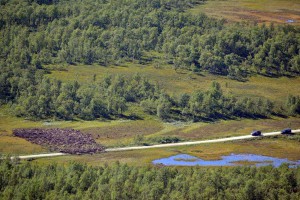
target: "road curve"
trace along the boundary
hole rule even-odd
[[[109,148],[104,151],[109,152],[126,151],[133,150],[138,150],[156,148],[161,148],[170,147],[181,146],[192,145],[201,144],[214,143],[239,140],[254,138],[258,136],[246,135],[244,136],[240,136],[224,138],[207,140],[196,141],[186,142],[175,143],[163,144],[147,146],[139,146],[129,147],[113,148]],[[27,156],[18,156],[18,158],[23,159],[27,159],[42,158],[47,157],[62,156],[67,155],[69,154],[61,153],[50,153],[48,154],[26,155]],[[275,132],[263,133],[262,136],[270,136],[279,135],[281,134],[280,130],[279,132]],[[300,133],[300,129],[296,129],[298,130],[292,130],[293,133]],[[16,157],[11,157],[12,160]]]

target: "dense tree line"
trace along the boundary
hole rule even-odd
[[[295,115],[300,114],[300,96],[297,96],[289,95],[286,101],[286,104],[287,114],[291,115]]]
[[[62,166],[54,164],[44,166],[27,163],[19,165],[13,164],[7,160],[0,160],[0,198],[3,199],[150,199],[241,199],[288,199],[295,200],[300,198],[300,168],[290,169],[285,164],[278,168],[268,167],[262,167],[258,168],[252,167],[214,168],[187,167],[183,168],[167,167],[134,167],[117,163],[109,166],[95,167],[90,167],[86,165],[75,163],[68,164],[67,166]]]
[[[194,35],[190,33],[181,38],[165,41],[165,45],[175,43],[173,51],[168,48],[164,49],[167,54],[172,58],[176,68],[184,68],[196,71],[205,70],[218,75],[226,75],[234,79],[242,80],[246,76],[251,73],[256,73],[269,76],[296,75],[300,73],[299,52],[299,46],[300,42],[299,27],[285,26],[257,26],[241,24],[235,24],[224,26],[221,30],[212,32],[208,34],[198,35]]]
[[[95,81],[90,84],[81,85],[76,81],[62,83],[61,81],[45,77],[47,76],[39,77],[37,72],[36,76],[31,78],[32,83],[27,86],[26,85],[16,86],[16,94],[12,108],[17,116],[23,116],[35,119],[41,119],[53,117],[63,119],[72,119],[76,117],[87,120],[92,120],[96,118],[109,118],[112,116],[121,116],[128,108],[127,104],[131,102],[135,103],[147,98],[158,96],[159,91],[160,91],[158,86],[150,83],[146,78],[137,74],[128,78],[121,76],[117,76],[113,77],[108,75],[101,81],[97,82]],[[26,82],[30,81],[24,77],[20,77],[18,83]]]
[[[164,120],[210,120],[239,117],[267,117],[274,113],[274,106],[271,101],[261,98],[237,98],[233,96],[224,95],[218,83],[214,83],[208,91],[196,91],[190,94],[169,95],[143,77],[136,75],[129,77],[118,76],[114,77],[109,76],[98,82],[95,76],[89,84],[82,85],[75,81],[65,83],[47,78],[43,66],[48,64],[79,63],[91,64],[96,63],[105,65],[111,63],[117,64],[126,61],[137,60],[144,63],[147,52],[154,51],[162,53],[166,62],[172,63],[175,69],[186,69],[194,71],[205,70],[215,74],[226,75],[240,80],[253,71],[270,76],[291,75],[299,73],[299,51],[300,41],[299,28],[290,26],[258,26],[243,24],[224,25],[223,21],[208,18],[205,14],[191,15],[185,10],[203,1],[193,0],[126,0],[107,1],[103,0],[68,1],[62,0],[23,0],[0,1],[0,38],[0,104],[9,103],[17,116],[23,116],[36,119],[51,118],[70,119],[79,118],[88,120],[121,116],[127,110],[129,103],[142,106],[144,112],[155,115]],[[295,115],[300,114],[299,97],[290,96],[278,114]]]
[[[300,74],[300,54],[299,50],[300,40],[299,27],[293,26],[262,26],[243,24],[224,25],[224,21],[212,19],[203,14],[192,15],[185,10],[205,1],[197,0],[116,0],[112,1],[102,0],[24,0],[20,1],[14,0],[2,0],[0,10],[0,29],[1,41],[0,64],[18,66],[24,68],[29,65],[41,68],[43,64],[58,63],[83,63],[88,64],[97,63],[102,65],[117,64],[127,61],[137,60],[144,63],[148,51],[156,51],[162,53],[163,59],[172,64],[176,70],[181,68],[195,71],[206,70],[213,74],[226,75],[232,78],[241,79],[248,74],[253,72],[271,76],[291,75]]]
[[[0,76],[0,103],[6,103],[10,105],[12,110],[16,116],[21,116],[33,119],[45,119],[49,118],[64,119],[68,120],[76,118],[91,120],[98,118],[107,118],[124,117],[123,113],[127,110],[129,106],[140,106],[145,113],[158,116],[161,120],[190,120],[197,121],[236,118],[257,118],[268,117],[274,114],[278,114],[292,116],[300,114],[300,100],[298,96],[288,96],[285,104],[281,105],[281,109],[275,108],[274,103],[267,99],[263,98],[236,97],[231,95],[225,95],[219,83],[213,82],[210,88],[206,91],[195,91],[190,94],[178,94],[175,96],[171,96],[162,90],[158,84],[153,84],[146,78],[138,74],[127,77],[120,75],[113,76],[108,74],[104,76],[105,77],[98,81],[96,76],[91,77],[90,83],[82,84],[76,81],[64,82],[46,77],[44,70],[31,68],[27,69],[9,68],[4,67]],[[135,118],[140,117],[133,113],[129,117]]]
[[[162,92],[157,100],[149,99],[141,101],[141,105],[145,112],[151,114],[155,114],[162,119],[168,119],[191,120],[197,121],[202,120],[206,120],[225,119],[239,117],[248,117],[252,118],[261,117],[267,117],[274,114],[274,104],[267,99],[261,98],[237,98],[233,96],[224,95],[221,88],[220,84],[216,82],[213,82],[210,89],[206,91],[196,91],[191,94],[182,94],[177,97],[172,97]]]

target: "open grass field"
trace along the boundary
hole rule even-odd
[[[136,120],[103,120],[85,121],[81,120],[69,121],[58,121],[49,119],[45,121],[32,121],[22,118],[15,118],[7,107],[0,107],[0,154],[23,155],[42,153],[47,153],[49,150],[12,135],[13,128],[73,128],[92,135],[97,142],[107,147],[117,147],[134,145],[136,135],[142,135],[146,141],[163,136],[173,136],[185,141],[201,140],[250,134],[254,130],[261,130],[265,132],[277,131],[289,127],[293,129],[300,129],[300,118],[295,117],[285,118],[273,117],[269,119],[258,119],[222,120],[212,123],[198,122],[200,123],[182,122],[164,123],[154,116],[144,114],[139,106],[130,106],[124,115],[137,114],[142,119]],[[222,76],[215,76],[207,73],[195,74],[185,71],[176,72],[170,65],[163,65],[156,69],[151,63],[145,65],[134,63],[130,63],[119,66],[79,65],[63,66],[64,70],[59,70],[60,66],[48,66],[50,72],[47,76],[65,81],[77,80],[82,83],[92,83],[95,76],[96,78],[95,84],[103,78],[106,74],[131,76],[138,73],[146,77],[153,83],[157,83],[168,93],[173,96],[198,90],[208,90],[214,80],[221,84],[223,92],[228,95],[234,95],[238,97],[263,97],[273,101],[277,107],[284,102],[289,94],[300,95],[300,77],[290,78],[286,77],[272,78],[261,76],[250,76],[247,81],[241,82]],[[150,165],[152,160],[182,153],[190,154],[205,159],[218,159],[223,155],[228,155],[232,153],[250,153],[289,159],[294,160],[300,160],[300,142],[295,140],[288,140],[284,135],[276,138],[268,138],[212,144],[205,144],[192,146],[118,152],[113,152],[90,155],[78,155],[38,159],[31,161],[40,164],[54,162],[62,164],[74,161],[95,165],[101,165],[118,161],[132,165]],[[211,0],[190,10],[194,14],[203,12],[212,17],[226,19],[229,23],[245,21],[270,24],[270,23],[300,25],[300,0]],[[148,56],[154,59],[154,63],[165,59],[158,53],[150,52]]]
[[[268,24],[270,23],[285,24],[300,25],[300,0],[209,0],[204,4],[196,7],[190,10],[194,14],[203,12],[207,14],[208,16],[213,17],[220,19],[225,19],[229,22],[235,22],[248,21],[258,23],[264,23]]]
[[[152,120],[140,120],[136,121],[129,121],[121,122],[118,124],[111,126],[95,127],[82,129],[82,132],[91,134],[98,142],[104,144],[102,145],[111,146],[119,146],[128,145],[133,142],[132,141],[134,137],[138,135],[142,135],[144,136],[153,134],[160,131],[164,129],[164,127],[162,123],[158,121]]]
[[[153,160],[183,153],[193,155],[205,160],[215,160],[219,159],[224,155],[243,153],[258,154],[266,156],[271,156],[281,158],[287,158],[290,160],[296,161],[300,159],[300,147],[299,142],[286,139],[280,135],[279,138],[257,139],[246,141],[232,142],[212,144],[206,144],[194,146],[177,147],[169,148],[145,150],[139,150],[120,152],[114,152],[92,155],[70,156],[37,159],[37,160],[32,161],[38,164],[42,164],[55,162],[59,164],[66,164],[73,161],[77,162],[86,163],[89,165],[100,166],[105,164],[111,164],[116,162],[125,163],[129,165],[140,166],[150,165]]]
[[[146,140],[154,137],[165,136],[175,136],[186,141],[235,136],[248,134],[255,129],[265,132],[280,130],[284,128],[289,127],[297,130],[300,126],[300,118],[280,118],[253,120],[249,119],[237,120],[220,121],[213,123],[205,123],[201,122],[197,123],[164,123],[156,119],[134,120],[90,121],[40,121],[36,122],[27,120],[22,118],[16,118],[11,116],[7,108],[0,109],[0,154],[23,155],[49,152],[49,150],[30,143],[23,139],[12,136],[12,129],[17,128],[72,128],[80,130],[84,133],[91,133],[97,142],[106,146],[111,147],[134,145],[134,137],[137,135],[143,135]],[[87,159],[99,158],[101,162],[105,159],[107,159],[107,155],[112,155],[112,159],[116,160],[124,154],[126,155],[124,159],[129,161],[138,163],[139,158],[145,156],[145,159],[152,159],[151,154],[160,157],[174,153],[173,149],[185,149],[182,147],[172,148],[172,151],[167,150],[155,150],[135,151],[133,153],[138,155],[132,156],[132,152],[112,153],[106,153],[102,155],[56,158],[70,160],[84,158],[83,161]],[[291,142],[293,145],[296,141],[283,141],[286,143],[282,147],[288,148]],[[242,143],[238,145],[240,150],[244,145],[247,151],[246,145]],[[216,152],[222,152],[222,149],[216,148]],[[300,155],[300,151],[296,149],[295,153]],[[198,147],[207,146],[208,149],[210,145],[201,145]],[[220,144],[213,144],[212,146],[216,147]],[[285,155],[286,150],[282,151]],[[268,152],[272,155],[272,151]]]
[[[296,127],[294,128],[300,127],[300,119],[296,118],[283,119],[277,118],[272,119],[268,119],[254,120],[247,119],[239,120],[219,121],[214,123],[197,123],[191,124],[181,128],[181,127],[162,134],[163,135],[170,135],[179,137],[188,140],[198,140],[216,138],[220,138],[224,137],[245,135],[255,130],[260,130],[263,132],[271,132],[275,130],[280,130],[284,127]]]
[[[48,150],[19,138],[13,137],[11,133],[14,128],[74,128],[93,135],[97,142],[108,147],[117,147],[134,145],[134,138],[138,135],[143,135],[146,140],[157,137],[166,136],[175,136],[186,141],[235,136],[248,134],[255,129],[267,132],[280,130],[287,127],[295,129],[300,128],[300,118],[278,118],[254,120],[250,119],[218,121],[214,123],[206,123],[202,122],[196,123],[185,122],[165,123],[160,121],[155,117],[142,113],[141,108],[136,106],[131,106],[125,114],[136,113],[141,116],[142,120],[129,120],[61,121],[34,121],[13,117],[8,108],[3,106],[0,110],[0,153],[16,155],[21,155],[50,152]],[[90,83],[96,73],[96,82],[101,80],[107,74],[115,75],[120,74],[128,76],[138,73],[148,78],[152,82],[158,82],[162,88],[172,95],[183,93],[190,93],[196,90],[207,90],[213,81],[220,82],[224,93],[240,96],[257,97],[264,97],[283,104],[288,94],[299,94],[300,78],[271,78],[259,76],[250,77],[246,82],[240,82],[220,76],[216,76],[204,73],[200,75],[184,72],[177,73],[170,65],[157,69],[150,65],[131,64],[130,66],[122,66],[106,67],[94,65],[88,66],[68,66],[66,71],[52,70],[48,76],[65,81],[76,80],[82,83]],[[187,153],[207,159],[218,159],[222,155],[233,153],[257,153],[296,160],[300,158],[299,142],[280,139],[264,139],[251,141],[201,145],[197,146],[122,152],[113,152],[93,155],[71,156],[42,159],[34,162],[43,163],[52,162],[65,163],[72,161],[85,162],[92,165],[99,165],[116,161],[138,165],[150,164],[152,160],[181,153]]]
[[[190,93],[196,90],[207,90],[213,81],[218,81],[221,85],[224,93],[240,96],[259,97],[265,97],[271,100],[281,103],[285,101],[288,94],[298,94],[299,92],[300,77],[294,78],[289,78],[285,77],[279,78],[272,78],[260,76],[256,76],[250,77],[248,81],[242,82],[232,80],[226,77],[216,76],[206,73],[200,74],[202,75],[191,74],[187,72],[177,72],[170,66],[165,66],[161,69],[157,69],[150,65],[145,66],[143,65],[134,64],[130,66],[125,66],[105,67],[96,65],[82,66],[84,65],[72,66],[74,65],[68,66],[66,71],[52,71],[49,77],[60,79],[64,81],[77,80],[83,83],[90,83],[93,79],[93,75],[96,74],[97,81],[101,81],[106,74],[113,74],[111,75],[121,74],[125,76],[129,76],[138,73],[146,77],[154,83],[159,83],[163,89],[165,89],[170,95],[177,95],[181,93]]]

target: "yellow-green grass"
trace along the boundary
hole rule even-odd
[[[52,163],[55,162],[59,164],[66,164],[74,161],[76,162],[85,163],[89,165],[100,166],[105,164],[112,164],[116,162],[125,163],[130,165],[141,166],[150,165],[153,160],[163,157],[167,157],[176,154],[176,150],[172,149],[152,149],[150,150],[131,151],[117,152],[109,152],[100,154],[90,155],[84,155],[76,156],[78,155],[71,156],[67,156],[48,158],[37,159],[33,162],[36,162],[42,164]]]
[[[67,164],[74,161],[88,164],[89,165],[100,166],[105,164],[112,164],[116,162],[125,163],[136,166],[144,166],[151,165],[153,160],[183,153],[193,155],[205,160],[215,160],[219,159],[224,155],[228,155],[232,153],[238,154],[239,153],[256,154],[281,158],[286,158],[295,161],[300,159],[300,147],[299,142],[285,139],[281,137],[276,138],[260,139],[255,140],[241,141],[200,145],[179,147],[155,149],[126,151],[122,152],[112,152],[94,155],[68,156],[52,158],[46,158],[34,160],[33,162],[41,164],[50,163]]]
[[[13,117],[11,113],[9,113],[9,107],[1,107],[0,110],[0,153],[9,154],[16,154],[20,155],[36,153],[40,153],[49,152],[48,150],[43,148],[40,146],[28,142],[24,139],[19,138],[12,135],[13,129],[22,128],[71,128],[79,130],[84,130],[105,127],[109,130],[111,126],[121,125],[124,127],[124,123],[130,123],[130,121],[119,120],[105,121],[96,120],[92,121],[85,121],[81,120],[75,121],[35,121],[27,120],[23,118]],[[146,123],[150,123],[154,126],[155,124],[149,121],[139,121],[139,122],[135,122],[137,127],[139,123],[142,127]],[[115,145],[121,142],[117,142],[118,138],[115,138]],[[100,142],[101,144],[102,140],[98,142]],[[103,141],[105,144],[105,139]]]
[[[219,121],[212,123],[204,123],[202,122],[190,124],[183,127],[179,127],[171,129],[169,127],[169,131],[161,132],[160,131],[160,135],[171,136],[176,136],[182,139],[191,140],[199,140],[215,138],[229,137],[234,136],[245,135],[249,134],[254,130],[260,130],[263,132],[269,132],[278,131],[283,129],[287,127],[291,127],[293,129],[300,129],[300,118],[285,118],[287,119],[279,118],[273,118],[271,119],[265,119],[255,120],[251,119],[233,120],[225,120]]]
[[[231,120],[212,123],[183,123],[179,124],[168,123],[164,123],[154,120],[139,120],[135,121],[125,120],[119,120],[103,122],[101,121],[73,121],[35,122],[19,118],[11,117],[6,108],[2,108],[0,114],[1,129],[0,138],[0,153],[4,154],[19,155],[50,152],[48,150],[37,145],[32,144],[24,140],[11,135],[13,128],[29,128],[40,127],[47,128],[51,127],[68,128],[73,128],[81,130],[85,132],[101,130],[101,134],[117,131],[110,140],[102,139],[96,140],[100,143],[105,143],[118,146],[121,143],[125,145],[131,144],[135,135],[141,132],[148,137],[152,137],[165,135],[176,136],[188,140],[195,140],[248,134],[254,129],[265,131],[276,131],[288,127],[295,129],[300,127],[300,118],[289,118],[285,119],[281,118],[255,120],[245,119],[237,121]],[[85,163],[92,165],[102,165],[106,163],[110,164],[116,161],[138,166],[151,164],[152,160],[177,154],[178,153],[188,153],[206,159],[218,159],[223,155],[227,155],[231,153],[252,153],[291,159],[292,160],[300,159],[300,147],[299,142],[280,138],[274,138],[259,140],[230,142],[214,144],[207,144],[192,146],[145,150],[107,153],[93,155],[67,156],[43,159],[37,159],[35,162],[42,164],[51,162],[66,163],[73,161]],[[128,135],[122,135],[125,131]]]
[[[92,134],[97,142],[106,146],[117,146],[132,145],[134,137],[137,135],[147,135],[155,133],[163,129],[164,125],[161,121],[149,119],[145,120],[111,120],[103,121],[99,120],[89,121],[80,120],[74,121],[31,121],[23,118],[13,117],[8,107],[0,107],[0,153],[9,154],[16,154],[20,155],[38,153],[46,153],[48,150],[37,145],[32,144],[24,139],[12,136],[13,129],[22,128],[71,128],[80,130],[84,133]]]
[[[293,20],[296,22],[288,24],[300,25],[300,2],[297,0],[225,0],[208,0],[205,4],[196,6],[189,11],[192,13],[197,14],[202,12],[208,14],[206,15],[220,19],[223,18],[230,22],[234,22],[247,21],[261,23],[277,23],[282,24],[287,23],[287,20]]]
[[[23,118],[12,117],[7,108],[2,107],[0,110],[0,154],[29,154],[39,152],[43,152],[48,151],[39,146],[40,145],[35,145],[30,143],[25,140],[15,137],[12,136],[12,130],[18,128],[26,128],[37,127],[41,126],[42,122],[35,122],[27,120],[21,119]]]
[[[8,113],[10,109],[11,108],[5,107],[0,107],[0,133],[1,135],[10,136],[12,133],[13,129],[20,128],[71,128],[81,130],[81,129],[97,127],[108,126],[113,126],[113,125],[122,123],[124,120],[111,120],[104,121],[98,120],[90,121],[78,120],[70,121],[48,120],[34,121],[30,120],[20,117],[14,117],[12,113]]]
[[[88,128],[82,129],[83,132],[91,134],[96,140],[98,142],[106,146],[120,146],[129,145],[134,141],[132,141],[134,137],[138,135],[142,135],[144,136],[153,134],[163,129],[163,125],[161,122],[153,120],[138,120],[136,121],[124,121],[122,124],[121,122],[117,124],[112,126],[108,126]]]
[[[138,135],[144,135],[146,140],[150,138],[162,136],[175,136],[185,140],[199,140],[249,134],[254,129],[264,131],[262,132],[277,131],[290,126],[293,129],[299,129],[300,125],[300,118],[278,118],[254,120],[250,119],[234,120],[220,121],[213,123],[205,123],[201,122],[197,123],[162,123],[161,121],[153,119],[141,120],[134,121],[130,120],[98,121],[100,120],[90,121],[59,121],[45,122],[41,121],[37,122],[26,120],[22,118],[11,117],[10,115],[6,114],[7,108],[2,108],[0,111],[0,153],[25,155],[28,154],[49,152],[48,150],[37,145],[32,144],[23,139],[11,136],[12,130],[16,128],[72,128],[80,130],[85,133],[89,133],[93,135],[97,142],[106,146],[111,147],[133,145],[134,138]]]
[[[6,136],[0,135],[0,154],[11,155],[17,155],[30,154],[41,153],[45,153],[49,152],[48,150],[39,145],[33,144],[23,139],[16,137],[10,136]]]
[[[298,141],[287,140],[279,137],[279,138],[258,139],[256,140],[238,141],[226,143],[212,144],[206,144],[206,145],[183,148],[182,152],[188,153],[192,155],[200,157],[204,159],[219,159],[223,155],[228,155],[232,153],[236,154],[241,153],[258,154],[266,156],[271,156],[281,158],[287,158],[295,161],[300,159],[300,146]]]
[[[138,73],[148,78],[153,83],[159,83],[163,89],[172,95],[177,95],[181,93],[190,93],[196,90],[208,90],[212,82],[216,81],[220,83],[224,92],[223,93],[236,95],[242,97],[248,96],[249,97],[264,97],[277,102],[283,103],[289,94],[297,95],[299,92],[300,77],[294,78],[280,77],[282,78],[271,78],[260,76],[251,76],[247,82],[240,82],[221,76],[216,76],[206,73],[199,75],[193,74],[186,72],[177,73],[171,66],[165,66],[159,70],[150,65],[146,66],[143,66],[135,64],[131,64],[130,67],[114,66],[116,67],[106,67],[95,65],[86,66],[82,65],[74,66],[68,66],[66,71],[53,71],[49,76],[53,78],[60,79],[64,81],[77,80],[84,83],[91,83],[93,79],[93,75],[96,74],[97,80],[101,80],[107,74],[121,74],[128,76]]]

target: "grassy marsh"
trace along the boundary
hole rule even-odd
[[[212,1],[209,1],[194,8],[190,9],[190,13],[197,14],[202,12],[207,14],[208,16],[220,19],[224,19],[230,22],[240,22],[245,21],[258,23],[262,23],[271,24],[269,23],[283,24],[300,25],[300,5],[299,1],[295,0],[262,0],[258,1],[254,0],[216,0]],[[293,20],[293,23],[288,23],[287,20]]]
[[[278,138],[270,138],[249,140],[245,141],[208,144],[190,146],[167,148],[163,148],[147,150],[138,150],[119,152],[114,152],[92,155],[70,156],[50,158],[45,158],[34,160],[33,162],[40,164],[55,162],[59,164],[66,164],[72,161],[86,163],[89,165],[100,166],[105,164],[111,164],[116,162],[125,163],[129,165],[140,166],[151,165],[151,162],[156,159],[167,157],[183,153],[193,155],[205,160],[220,159],[222,155],[228,155],[232,153],[244,153],[257,154],[282,158],[286,158],[295,161],[300,159],[300,154],[299,156],[300,149],[299,142],[286,140],[286,139],[280,137]]]
[[[12,136],[12,130],[15,128],[33,128],[37,127],[42,128],[72,128],[80,130],[85,133],[89,133],[93,135],[96,141],[107,146],[111,147],[133,145],[134,137],[140,134],[149,139],[161,136],[175,136],[186,141],[191,140],[198,140],[233,136],[250,134],[253,129],[261,130],[264,132],[280,130],[284,128],[289,127],[296,129],[300,127],[300,118],[278,118],[254,120],[250,119],[219,121],[212,123],[206,123],[202,122],[196,123],[164,123],[154,119],[138,120],[92,121],[51,121],[53,122],[43,121],[36,122],[18,118],[12,117],[8,115],[1,115],[0,118],[1,123],[0,138],[0,152],[7,154],[20,154],[44,153],[49,151],[37,145],[34,145],[22,139]],[[149,151],[148,155],[160,150],[146,150],[145,152]],[[102,158],[103,155],[96,155],[94,156]]]

